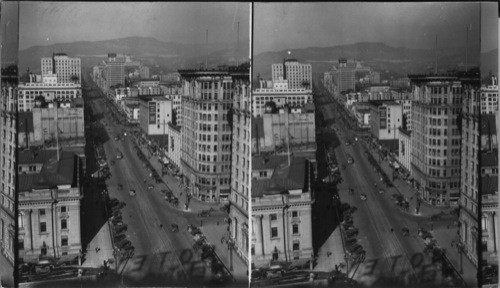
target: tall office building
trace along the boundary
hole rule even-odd
[[[272,81],[275,82],[281,80],[286,80],[288,84],[288,89],[299,89],[304,88],[310,90],[312,89],[312,65],[299,63],[296,59],[285,59],[283,63],[277,64],[272,64]]]
[[[481,90],[481,114],[492,114],[496,112],[494,111],[498,111],[498,102],[499,98],[498,97],[499,93],[498,88],[498,81],[497,77],[493,76],[492,75],[491,81],[491,85],[483,86]]]
[[[241,87],[234,86],[236,79],[249,79],[249,65],[241,65],[237,67],[223,67],[213,70],[180,70],[183,91],[182,102],[182,134],[181,165],[185,183],[190,187],[192,195],[204,201],[228,201],[230,194],[231,158],[232,152],[231,148],[232,136],[231,130],[232,120],[228,118],[228,112],[232,109],[234,93],[241,93]],[[241,145],[243,155],[250,149],[249,145]]]
[[[457,206],[460,193],[461,161],[461,132],[460,115],[462,111],[462,102],[466,95],[474,95],[479,88],[479,77],[472,73],[464,75],[410,75],[413,96],[412,103],[412,161],[412,170],[414,174],[414,179],[421,198],[428,203],[439,206]],[[477,157],[477,150],[473,148],[471,157]]]
[[[17,71],[14,75],[10,75],[2,71],[1,84],[0,107],[0,133],[1,137],[0,158],[1,162],[0,187],[1,200],[0,205],[0,251],[10,263],[14,264],[15,252],[14,254],[15,226],[15,186],[16,172],[15,168],[16,164],[16,123],[17,119],[16,115],[17,77]]]
[[[498,227],[498,175],[499,164],[498,159],[498,110],[493,114],[481,114],[481,124],[479,128],[481,138],[480,145],[480,159],[479,176],[480,188],[479,197],[481,197],[481,227],[482,233],[478,235],[477,230],[470,233],[473,235],[463,235],[462,240],[475,236],[471,241],[477,240],[477,236],[481,237],[481,248],[483,263],[490,265],[498,265],[499,230]]]
[[[478,201],[478,197],[481,197],[479,189],[479,177],[478,173],[479,169],[479,145],[480,141],[479,136],[480,131],[479,127],[481,123],[479,101],[480,91],[464,91],[462,99],[462,118],[457,125],[461,125],[461,167],[460,198],[459,205],[460,236],[465,249],[465,254],[477,267],[478,263],[477,246],[479,234],[478,233],[478,214],[479,210]]]
[[[81,58],[72,58],[68,57],[65,53],[54,53],[52,57],[47,57],[41,58],[41,70],[42,78],[51,76],[56,75],[58,83],[71,83],[69,82],[80,84],[81,82]]]
[[[250,173],[251,168],[250,164],[251,156],[250,142],[251,134],[250,128],[251,118],[251,102],[250,79],[237,78],[232,80],[235,90],[233,103],[232,128],[233,136],[232,150],[231,183],[230,210],[229,214],[230,220],[230,235],[235,244],[235,250],[246,263],[249,263],[248,255],[249,247],[249,213],[248,215],[249,205],[251,174]]]
[[[105,71],[104,75],[106,80],[106,88],[109,88],[113,86],[120,85],[124,86],[125,76],[125,71],[124,67],[125,63],[125,59],[122,57],[117,57],[116,53],[108,53],[108,61],[106,61],[104,69]]]

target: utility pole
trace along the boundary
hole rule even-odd
[[[465,68],[465,72],[469,71],[468,70],[468,35],[470,30],[471,32],[472,26],[470,23],[466,28],[466,53]]]
[[[205,61],[206,59],[205,63],[206,61],[205,65],[205,69],[208,69],[208,28],[206,31],[206,56],[205,59],[206,57]]]
[[[437,74],[438,57],[437,46],[438,37],[436,34],[435,47],[435,74]]]

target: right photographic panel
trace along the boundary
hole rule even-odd
[[[498,281],[498,119],[498,3],[255,3],[253,17],[251,237],[251,287],[258,287],[456,287],[498,287]]]

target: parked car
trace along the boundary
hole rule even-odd
[[[116,234],[114,237],[114,241],[117,242],[118,242],[126,238],[126,235],[124,234]]]
[[[366,199],[367,201],[367,195],[364,193],[363,192],[360,196],[361,200],[365,201]]]
[[[126,247],[131,246],[131,244],[132,244],[130,240],[126,239],[123,239],[119,241],[120,242],[115,243],[115,245],[118,249],[122,249]]]
[[[179,226],[176,224],[172,224],[171,227],[172,232],[178,232],[179,230]]]
[[[357,243],[357,239],[355,238],[349,238],[348,240],[347,238],[345,242],[346,246],[350,246]]]
[[[115,227],[115,233],[118,234],[122,232],[127,230],[127,228],[128,228],[126,224],[123,224],[123,225]]]
[[[355,251],[360,250],[358,249],[363,249],[363,248],[360,244],[356,243],[350,246],[346,247],[349,252],[352,253]]]
[[[136,196],[136,191],[134,189],[130,189],[129,192],[130,196]]]
[[[385,192],[386,191],[382,188],[379,188],[378,192],[381,194],[384,194]]]
[[[358,229],[355,228],[354,230],[348,229],[348,231],[347,229],[345,233],[347,237],[357,236],[359,234]]]

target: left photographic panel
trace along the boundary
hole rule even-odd
[[[190,3],[22,2],[20,6],[19,42],[18,129],[17,137],[18,209],[18,275],[20,286],[35,285],[42,287],[137,287],[208,286],[223,287],[248,286],[248,232],[243,219],[248,208],[248,166],[250,87],[250,3]]]
[[[0,55],[1,75],[0,84],[1,88],[0,105],[0,113],[1,117],[0,122],[0,158],[2,162],[0,168],[1,172],[0,179],[0,192],[1,196],[0,207],[0,287],[13,287],[14,283],[14,276],[16,236],[15,222],[16,216],[15,185],[16,173],[15,169],[16,133],[17,112],[16,105],[16,94],[18,83],[18,34],[19,4],[15,2],[1,2],[0,7],[1,52]]]

